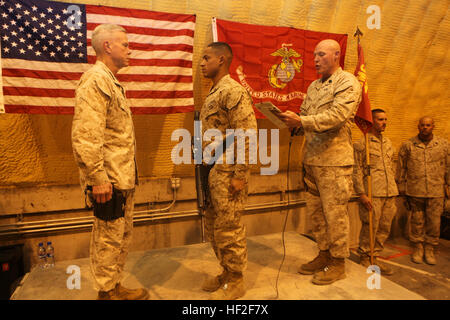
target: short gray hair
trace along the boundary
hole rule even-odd
[[[91,40],[92,44],[92,46],[94,49],[97,55],[101,53],[103,49],[102,48],[104,40],[108,40],[108,38],[113,32],[118,31],[127,33],[126,32],[126,30],[122,27],[118,25],[112,24],[101,24],[96,27],[93,32]]]

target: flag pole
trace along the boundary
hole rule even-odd
[[[212,30],[213,42],[217,42],[218,41],[217,26],[216,17],[212,17],[212,22],[211,27],[212,25]]]
[[[0,57],[0,114],[3,113],[5,113],[4,103],[3,86],[2,68],[2,62]],[[0,44],[0,53],[1,51],[1,42]]]
[[[372,204],[372,185],[370,167],[370,158],[369,141],[369,137],[368,132],[364,132],[365,141],[366,159],[366,165],[368,169],[367,184],[367,196]],[[370,249],[370,260],[372,266],[374,262],[373,259],[374,250],[373,227],[373,209],[372,207],[368,210],[369,216],[369,227]],[[357,38],[358,48],[360,44],[360,38],[363,34],[358,27],[354,35]]]
[[[371,205],[372,203],[372,185],[370,169],[370,160],[369,141],[369,137],[368,133],[365,133],[366,153],[366,164],[368,169],[367,184],[367,188],[368,198],[370,199]],[[371,265],[373,265],[374,242],[373,235],[373,210],[372,205],[369,210],[369,226],[370,248],[370,257]]]

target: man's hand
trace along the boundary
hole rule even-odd
[[[92,194],[94,198],[97,203],[104,203],[108,201],[112,198],[112,184],[109,182],[104,184],[95,186],[92,187]]]
[[[371,210],[373,209],[372,204],[368,196],[364,194],[360,195],[359,201],[364,205],[367,210]]]
[[[244,179],[232,178],[231,181],[229,190],[232,196],[234,196],[238,193],[244,189],[245,185],[245,181]]]
[[[302,126],[301,122],[301,118],[297,114],[293,112],[288,110],[288,111],[281,113],[277,114],[278,117],[290,128],[300,127]]]

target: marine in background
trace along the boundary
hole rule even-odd
[[[418,134],[402,144],[399,152],[397,174],[397,180],[400,194],[405,196],[411,214],[409,238],[413,246],[413,252],[410,259],[416,263],[421,263],[425,260],[427,264],[433,265],[437,264],[435,249],[439,244],[441,216],[444,210],[444,199],[450,197],[450,150],[448,141],[433,134],[435,126],[433,118],[424,115],[418,122]]]
[[[360,233],[358,251],[360,255],[360,264],[367,268],[372,264],[370,260],[370,243],[369,212],[370,208],[373,212],[372,216],[374,245],[373,256],[373,264],[378,266],[382,274],[387,275],[393,274],[393,270],[386,264],[377,259],[384,248],[384,244],[390,233],[393,218],[395,217],[397,211],[396,204],[396,198],[398,195],[398,189],[395,180],[395,168],[393,160],[395,152],[390,139],[383,134],[386,128],[387,122],[387,116],[385,111],[381,109],[373,109],[372,113],[373,125],[368,133],[369,149],[369,155],[370,168],[367,164],[366,157],[366,143],[364,137],[354,145],[355,157],[355,164],[353,174],[353,181],[355,193],[359,196],[359,213],[362,225]],[[370,172],[371,180],[372,200],[368,196],[368,179],[366,179]]]

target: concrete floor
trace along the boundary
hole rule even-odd
[[[213,276],[221,271],[209,243],[203,243],[172,248],[147,251],[131,252],[127,260],[125,285],[131,288],[142,286],[148,288],[151,300],[183,300],[187,299],[198,300],[208,299],[209,294],[200,289],[201,282],[208,276]],[[328,286],[317,286],[311,283],[312,276],[305,276],[297,273],[298,266],[314,258],[317,253],[316,244],[311,240],[295,232],[285,232],[286,256],[280,275],[278,286],[280,300],[351,300],[356,299],[369,300],[424,299],[424,297],[384,277],[381,277],[381,289],[367,289],[367,280],[370,275],[366,273],[366,269],[347,258],[346,264],[347,278]],[[88,258],[58,262],[54,268],[45,270],[35,268],[24,277],[12,296],[11,300],[86,300],[95,299],[98,294],[94,291]],[[248,237],[248,268],[245,274],[246,280],[247,292],[243,299],[248,300],[264,300],[275,299],[276,295],[275,285],[278,271],[283,255],[282,237],[281,233]],[[81,268],[81,289],[68,289],[66,284],[69,276],[66,272],[69,265],[76,265]]]
[[[386,278],[406,288],[423,296],[424,298],[432,300],[450,300],[450,240],[440,239],[440,244],[436,250],[437,264],[433,266],[425,263],[417,264],[411,261],[410,254],[412,251],[409,241],[401,237],[393,239],[388,239],[385,244],[385,249],[382,254],[383,260],[393,268],[394,274]],[[354,261],[360,261],[353,252],[350,259]]]

